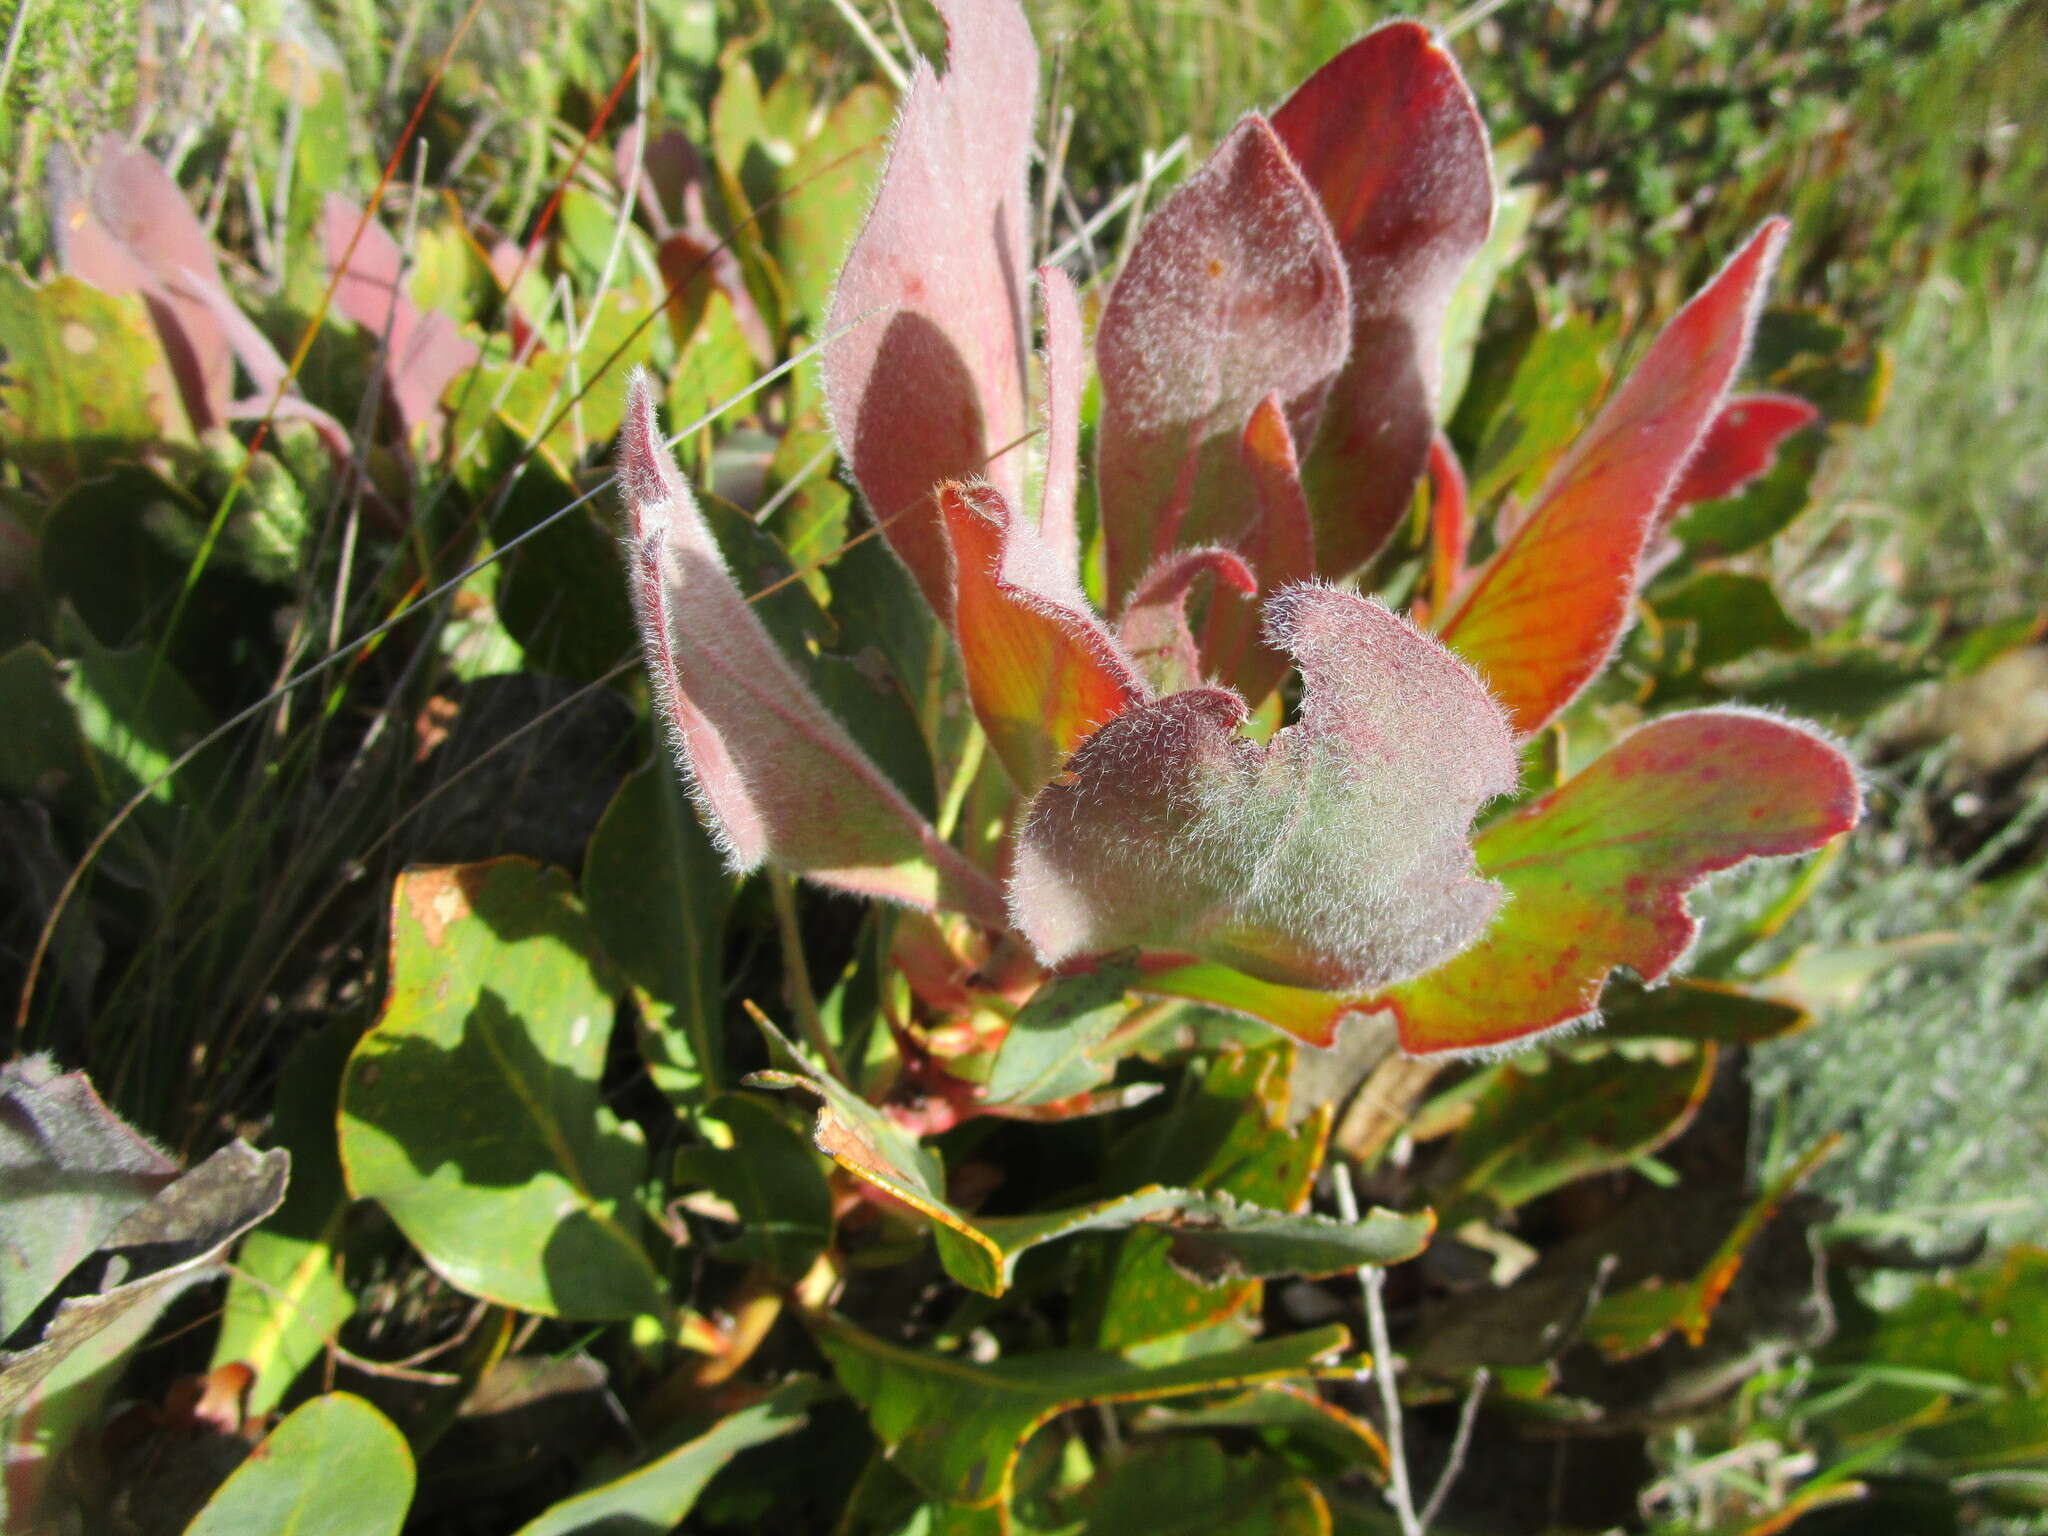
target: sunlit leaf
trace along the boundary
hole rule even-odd
[[[1038,525],[1042,541],[1074,584],[1079,585],[1080,553],[1076,515],[1082,406],[1087,378],[1087,364],[1079,299],[1071,279],[1063,269],[1047,266],[1038,270],[1045,339],[1042,357],[1045,401],[1044,474]]]
[[[1345,353],[1350,296],[1346,275],[1320,204],[1269,124],[1251,114],[1148,220],[1110,292],[1095,339],[1102,394],[1097,466],[1110,604],[1117,609],[1146,571],[1172,550],[1206,544],[1235,545],[1249,533],[1259,514],[1257,489],[1238,446],[1258,402],[1278,393],[1295,441],[1308,440]]]
[[[1643,550],[1655,519],[1712,422],[1745,352],[1764,286],[1787,231],[1783,220],[1769,221],[1669,325],[1552,474],[1528,513],[1458,599],[1443,626],[1444,639],[1479,671],[1523,734],[1533,733],[1552,718],[1605,666],[1630,615]]]
[[[1820,419],[1817,407],[1798,397],[1779,394],[1756,394],[1731,397],[1723,404],[1670,495],[1664,518],[1667,522],[1680,508],[1696,503],[1735,495],[1770,468],[1784,438]]]
[[[1625,965],[1647,982],[1658,981],[1683,959],[1698,928],[1685,897],[1706,875],[1748,859],[1808,852],[1856,824],[1861,791],[1852,766],[1839,749],[1810,730],[1759,714],[1716,709],[1669,716],[1644,727],[1548,795],[1488,827],[1475,842],[1480,874],[1499,881],[1509,894],[1499,918],[1478,944],[1427,975],[1389,990],[1379,1001],[1397,1015],[1403,1047],[1414,1054],[1500,1045],[1594,1013],[1608,972]]]
[[[1158,693],[1169,695],[1204,683],[1203,660],[1190,629],[1186,612],[1196,580],[1205,575],[1213,578],[1209,588],[1211,611],[1233,601],[1221,595],[1226,587],[1236,594],[1236,606],[1247,610],[1260,585],[1250,568],[1234,552],[1218,547],[1201,547],[1167,555],[1138,583],[1118,623],[1118,638]]]
[[[331,1393],[308,1400],[283,1420],[216,1491],[186,1529],[185,1536],[244,1536],[256,1530],[280,1536],[397,1536],[411,1503],[417,1475],[405,1437],[383,1414],[359,1397],[346,1393]]]
[[[1493,176],[1485,126],[1449,49],[1420,22],[1397,21],[1375,29],[1311,75],[1273,116],[1274,129],[1322,200],[1351,278],[1352,309],[1350,351],[1303,469],[1315,521],[1318,572],[1327,577],[1346,576],[1372,556],[1408,509],[1435,427],[1445,315],[1461,274],[1485,241],[1494,214]]]
[[[0,453],[48,487],[57,490],[105,469],[107,459],[133,454],[166,435],[170,423],[148,387],[150,372],[163,364],[140,298],[105,294],[76,277],[59,276],[35,287],[10,268],[0,268],[0,351],[7,361],[0,375]]]

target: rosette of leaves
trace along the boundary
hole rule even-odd
[[[948,66],[913,76],[875,201],[843,268],[828,319],[823,377],[841,451],[881,533],[957,650],[967,697],[996,767],[972,781],[977,838],[951,840],[902,793],[772,639],[732,578],[695,498],[663,448],[648,387],[634,385],[618,452],[634,595],[659,704],[699,811],[736,871],[769,864],[840,890],[934,913],[898,951],[922,1001],[938,1015],[1014,1017],[1016,1000],[1122,957],[1134,992],[1206,1003],[1325,1046],[1348,1014],[1389,1013],[1412,1055],[1496,1048],[1592,1018],[1615,969],[1656,983],[1677,968],[1697,931],[1686,894],[1714,870],[1819,847],[1856,823],[1861,799],[1852,765],[1815,729],[1755,712],[1710,708],[1654,718],[1591,761],[1524,792],[1522,764],[1564,757],[1533,749],[1612,660],[1673,515],[1754,475],[1802,415],[1794,403],[1730,397],[1786,226],[1767,221],[1670,321],[1525,502],[1474,528],[1455,455],[1436,425],[1446,309],[1492,225],[1496,189],[1485,130],[1454,61],[1422,25],[1384,25],[1316,72],[1270,117],[1251,113],[1153,214],[1096,306],[1093,528],[1082,514],[1080,449],[1088,357],[1081,295],[1056,266],[1036,274],[1044,351],[1034,365],[1026,235],[1037,60],[1022,14],[1007,0],[946,0]],[[1405,616],[1357,587],[1427,486],[1430,548],[1421,593]],[[1075,1110],[1115,1064],[1095,1025],[1093,1075],[1058,1079]],[[985,1086],[953,1084],[960,1112],[1003,1108]]]

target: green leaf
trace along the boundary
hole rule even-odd
[[[24,643],[0,656],[0,715],[9,725],[0,735],[0,793],[15,798],[42,800],[78,814],[98,806],[103,793],[97,767],[80,729],[72,702],[66,697],[64,671],[55,657],[39,645]]]
[[[174,761],[210,731],[215,720],[177,670],[144,645],[115,650],[103,646],[74,620],[59,625],[68,647],[78,653],[66,676],[66,692],[75,709],[80,730],[99,756],[104,777],[124,797],[159,779]],[[154,784],[150,798],[164,804],[205,805],[220,783],[228,761],[223,743],[200,753],[170,777]]]
[[[599,822],[587,848],[582,885],[585,904],[605,949],[642,993],[642,1053],[654,1082],[674,1103],[689,1104],[724,1081],[722,1042],[723,939],[734,886],[670,764],[658,762],[623,783]]]
[[[52,488],[65,486],[116,458],[126,457],[172,433],[190,438],[168,367],[140,295],[108,295],[77,278],[62,275],[35,287],[16,270],[0,265],[0,353],[6,357],[6,373],[0,376],[0,440],[6,457]]]
[[[781,204],[776,256],[788,283],[793,317],[815,325],[822,322],[850,240],[871,201],[887,147],[887,136],[897,108],[896,95],[876,83],[858,84],[836,104],[813,136],[806,140],[782,178],[788,192]]]
[[[1919,684],[1939,679],[1939,670],[1919,661],[1901,658],[1873,645],[1815,651],[1783,662],[1742,683],[1739,697],[1752,704],[1841,724],[1853,724],[1870,717]]]
[[[1796,651],[1809,645],[1812,637],[1787,614],[1769,582],[1762,577],[1723,571],[1702,573],[1683,585],[1653,599],[1656,612],[1662,621],[1692,625],[1695,632],[1690,659],[1693,667],[1704,672],[1763,650]]]
[[[707,1482],[740,1452],[793,1433],[805,1423],[804,1410],[822,1394],[816,1379],[799,1377],[784,1383],[762,1400],[721,1419],[705,1431],[652,1458],[641,1467],[560,1502],[520,1528],[516,1536],[626,1536],[632,1532],[669,1531],[686,1517]]]
[[[286,1417],[229,1477],[186,1528],[184,1536],[396,1536],[404,1522],[417,1480],[413,1460],[403,1436],[386,1417],[359,1396],[334,1392],[308,1401]]]
[[[986,1088],[989,1103],[1045,1104],[1068,1098],[1099,1086],[1113,1074],[1116,1062],[1098,1060],[1095,1051],[1130,1010],[1128,992],[1136,980],[1136,965],[1116,962],[1074,977],[1054,977],[1039,987],[1011,1023],[996,1056]]]
[[[1256,1430],[1264,1443],[1286,1455],[1291,1462],[1322,1474],[1337,1475],[1363,1470],[1383,1481],[1389,1470],[1389,1453],[1371,1424],[1322,1397],[1312,1386],[1280,1381],[1266,1384],[1238,1395],[1185,1408],[1150,1408],[1141,1415],[1136,1426],[1144,1430],[1170,1429],[1241,1428]]]
[[[895,1466],[933,1497],[978,1506],[1008,1502],[1021,1449],[1036,1429],[1062,1411],[1089,1403],[1138,1400],[1245,1388],[1264,1381],[1313,1375],[1316,1363],[1349,1345],[1346,1329],[1336,1324],[1152,1370],[1112,1353],[1067,1349],[1003,1358],[987,1364],[888,1343],[829,1313],[813,1319],[819,1345],[833,1362],[842,1386],[862,1405]]]
[[[1726,558],[1762,546],[1789,525],[1805,509],[1811,498],[1811,482],[1829,442],[1824,432],[1799,432],[1783,443],[1768,471],[1734,496],[1697,505],[1682,512],[1671,530],[1695,560]]]
[[[1505,1213],[1577,1179],[1625,1166],[1677,1135],[1690,1121],[1711,1082],[1716,1053],[1713,1045],[1699,1045],[1665,1061],[1605,1050],[1585,1060],[1559,1054],[1528,1053],[1489,1068],[1471,1102],[1471,1115],[1453,1141],[1447,1166],[1437,1174],[1441,1204],[1483,1204]]]
[[[747,1094],[730,1093],[713,1100],[698,1119],[700,1131],[722,1126],[724,1143],[688,1149],[678,1156],[678,1178],[695,1177],[735,1208],[739,1227],[737,1235],[716,1247],[721,1258],[763,1266],[784,1283],[800,1281],[831,1241],[833,1233],[832,1197],[818,1158],[806,1139],[763,1103]]]
[[[213,1367],[241,1361],[255,1373],[244,1404],[252,1416],[272,1412],[300,1372],[321,1354],[339,1327],[354,1313],[357,1302],[340,1275],[341,1238],[349,1201],[340,1170],[335,1112],[344,1067],[355,1039],[351,1029],[332,1024],[299,1044],[285,1063],[274,1099],[271,1139],[290,1153],[293,1179],[282,1207],[244,1241],[235,1262],[211,1363]]]
[[[1330,1529],[1330,1512],[1315,1484],[1262,1453],[1229,1458],[1215,1441],[1203,1438],[1177,1438],[1143,1448],[1111,1465],[1087,1489],[1085,1536],[1129,1536],[1129,1532],[1171,1533],[1175,1536],[1324,1536]]]
[[[587,682],[601,677],[633,652],[637,636],[628,596],[622,584],[616,535],[598,520],[610,510],[571,510],[504,556],[495,605],[505,628],[521,646],[531,669]],[[491,535],[500,545],[525,534],[577,498],[567,478],[544,460],[535,460],[518,476],[491,521]]]
[[[1492,419],[1472,465],[1471,505],[1482,509],[1510,488],[1525,498],[1533,493],[1553,462],[1569,447],[1592,416],[1609,383],[1617,323],[1570,313],[1537,331],[1517,364],[1503,403]]]
[[[1648,1039],[1707,1041],[1728,1044],[1755,1044],[1794,1033],[1811,1023],[1810,1014],[1796,1005],[1749,993],[1733,985],[1681,978],[1653,988],[1618,980],[1610,983],[1601,1000],[1601,1039]]]
[[[348,1187],[358,1197],[378,1200],[435,1270],[468,1294],[534,1313],[584,1319],[622,1318],[665,1311],[660,1279],[640,1240],[635,1192],[644,1174],[645,1152],[636,1133],[607,1110],[599,1085],[614,1013],[615,982],[565,875],[522,859],[506,858],[479,864],[410,871],[399,878],[393,895],[391,981],[383,1015],[352,1054],[342,1092],[340,1151]]]

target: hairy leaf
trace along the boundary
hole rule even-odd
[[[978,1364],[963,1357],[909,1349],[870,1335],[834,1314],[821,1314],[814,1322],[820,1346],[832,1360],[841,1383],[864,1408],[896,1467],[932,1496],[977,1506],[1008,1503],[1022,1446],[1039,1427],[1063,1411],[1093,1402],[1132,1401],[1242,1388],[1268,1381],[1313,1374],[1318,1362],[1349,1345],[1347,1330],[1337,1324],[1149,1370],[1114,1353],[1066,1349],[1039,1352]]]
[[[650,677],[699,808],[734,870],[753,869],[765,859],[843,889],[919,906],[949,905],[987,921],[1001,921],[999,899],[991,883],[944,842],[810,692],[734,585],[696,503],[659,436],[647,381],[636,375],[617,455],[628,515],[631,580]]]
[[[1043,486],[1038,525],[1043,543],[1073,584],[1079,585],[1080,559],[1079,533],[1076,525],[1082,404],[1088,376],[1080,302],[1072,281],[1062,268],[1049,266],[1038,269],[1045,341],[1043,356],[1045,437]]]
[[[1698,929],[1685,895],[1707,875],[1750,858],[1809,852],[1856,824],[1861,795],[1853,767],[1839,749],[1808,729],[1760,714],[1711,709],[1670,716],[1643,727],[1556,790],[1487,828],[1475,843],[1480,872],[1505,886],[1509,896],[1498,920],[1479,943],[1432,973],[1387,991],[1377,1002],[1396,1013],[1402,1045],[1410,1054],[1498,1046],[1592,1014],[1610,970],[1626,965],[1647,983],[1660,979],[1684,957]]]
[[[1466,831],[1479,806],[1514,787],[1518,766],[1506,722],[1477,680],[1441,647],[1371,600],[1335,589],[1303,585],[1278,594],[1267,605],[1268,636],[1298,659],[1306,686],[1300,720],[1263,747],[1237,736],[1245,705],[1229,691],[1202,688],[1129,710],[1087,740],[1062,776],[1034,798],[1019,842],[1009,894],[1016,923],[1048,965],[1079,954],[1132,946],[1197,954],[1278,984],[1351,989],[1385,985],[1441,962],[1477,937],[1499,904],[1499,888],[1473,876]]]
[[[1662,521],[1667,522],[1688,504],[1734,496],[1771,468],[1783,439],[1820,419],[1819,408],[1796,396],[1769,393],[1732,397],[1725,402],[1671,493]]]
[[[1231,601],[1220,596],[1226,585],[1246,601],[1258,595],[1258,580],[1245,562],[1229,550],[1211,546],[1168,554],[1139,582],[1118,624],[1118,638],[1156,689],[1166,695],[1203,684],[1203,664],[1185,614],[1195,581],[1204,574],[1212,576],[1211,613]],[[1230,605],[1248,612],[1249,602],[1235,602]]]
[[[1553,718],[1605,666],[1630,615],[1643,551],[1655,519],[1717,413],[1746,349],[1765,284],[1787,231],[1783,220],[1768,221],[1715,278],[1672,319],[1631,375],[1551,475],[1526,517],[1460,597],[1442,628],[1446,642],[1480,671],[1522,733],[1533,733]]]
[[[890,543],[913,573],[935,611],[949,620],[951,595],[944,532],[926,498],[941,481],[984,474],[1012,506],[1020,502],[1024,457],[1009,446],[1027,430],[1025,294],[1030,213],[1025,187],[1037,87],[1037,53],[1024,16],[1013,0],[938,0],[948,33],[948,68],[939,78],[920,60],[904,98],[878,194],[841,273],[828,315],[824,373],[828,401],[845,458]]]
[[[1238,446],[1258,402],[1277,393],[1295,441],[1309,440],[1345,353],[1350,296],[1345,272],[1320,205],[1270,125],[1249,115],[1147,222],[1109,295],[1095,339],[1103,399],[1098,435],[1098,478],[1110,605],[1115,611],[1148,569],[1174,549],[1209,543],[1238,545],[1259,521],[1259,490]]]
[[[1484,123],[1449,50],[1423,24],[1399,20],[1372,31],[1312,75],[1273,116],[1275,130],[1321,199],[1351,278],[1351,346],[1303,470],[1316,528],[1317,570],[1327,578],[1349,574],[1371,558],[1407,511],[1435,429],[1445,315],[1461,274],[1484,243],[1494,214],[1493,174]]]
[[[1239,442],[1239,451],[1254,488],[1257,509],[1253,523],[1236,546],[1256,577],[1261,598],[1313,577],[1315,570],[1314,536],[1293,437],[1279,396],[1271,393],[1255,408]],[[1252,604],[1211,598],[1199,651],[1215,679],[1235,689],[1256,706],[1284,679],[1289,665],[1286,656],[1264,640]]]
[[[1094,730],[1150,695],[1144,683],[1035,530],[1015,514],[992,485],[947,483],[937,493],[953,563],[950,611],[954,615],[971,698],[989,740],[1014,783],[1028,795],[1047,781]]]

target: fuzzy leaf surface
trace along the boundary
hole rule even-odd
[[[1818,407],[1794,395],[1764,393],[1732,397],[1724,403],[1672,492],[1665,514],[1666,521],[1687,505],[1734,496],[1771,468],[1783,439],[1820,419]]]
[[[1252,526],[1238,541],[1237,549],[1256,578],[1258,594],[1263,597],[1315,576],[1314,534],[1295,443],[1278,393],[1268,395],[1254,410],[1239,441],[1239,454],[1253,487],[1257,510]],[[1199,652],[1211,675],[1257,705],[1283,680],[1289,668],[1288,658],[1265,640],[1252,603],[1210,599]]]
[[[1494,215],[1493,173],[1485,126],[1452,55],[1423,24],[1399,20],[1373,30],[1309,77],[1274,115],[1273,127],[1322,201],[1348,271],[1352,298],[1349,355],[1333,389],[1303,474],[1315,518],[1319,573],[1331,578],[1351,573],[1372,556],[1407,511],[1435,429],[1445,318],[1460,276],[1485,242]]]
[[[1048,965],[1079,954],[1133,946],[1195,955],[1283,985],[1357,990],[1412,976],[1440,962],[1479,936],[1499,902],[1499,889],[1474,875],[1466,834],[1478,807],[1514,786],[1519,769],[1506,721],[1471,672],[1430,639],[1368,598],[1331,588],[1302,586],[1278,594],[1266,604],[1268,638],[1297,658],[1306,687],[1299,721],[1262,747],[1235,734],[1247,715],[1241,699],[1226,690],[1197,689],[1127,711],[1088,739],[1061,777],[1035,796],[1020,838],[1009,892],[1016,923]]]
[[[841,1385],[861,1404],[897,1468],[933,1497],[979,1506],[1008,1502],[1023,1445],[1039,1427],[1063,1411],[1094,1402],[1134,1401],[1240,1388],[1313,1374],[1319,1361],[1349,1345],[1349,1334],[1339,1324],[1151,1369],[1113,1353],[1068,1349],[1038,1352],[977,1364],[963,1357],[916,1350],[884,1341],[829,1313],[815,1322],[819,1345],[833,1362]]]
[[[1042,540],[1072,582],[1078,585],[1080,560],[1077,514],[1082,407],[1087,379],[1087,362],[1080,302],[1072,280],[1063,269],[1047,265],[1038,271],[1045,341],[1042,361],[1044,381],[1045,463],[1038,527]]]
[[[1098,477],[1110,604],[1114,612],[1146,571],[1173,549],[1212,543],[1235,545],[1249,534],[1260,515],[1256,486],[1239,453],[1239,439],[1261,399],[1277,392],[1296,441],[1309,439],[1347,345],[1350,296],[1346,275],[1321,206],[1270,125],[1250,114],[1148,220],[1110,293],[1095,340],[1103,396],[1098,439]]]
[[[734,871],[748,870],[767,860],[842,889],[917,906],[949,905],[990,922],[1002,920],[994,886],[942,840],[808,689],[735,586],[692,494],[661,441],[644,375],[633,384],[618,456],[628,515],[630,575],[647,664],[670,733],[689,772],[693,796]]]
[[[1118,638],[1155,687],[1164,695],[1199,686],[1204,680],[1203,660],[1187,620],[1187,607],[1197,578],[1212,576],[1210,612],[1228,606],[1248,614],[1248,602],[1223,598],[1222,590],[1228,588],[1245,601],[1257,596],[1259,579],[1237,554],[1221,547],[1209,546],[1169,554],[1138,584],[1118,624]]]
[[[1765,715],[1707,709],[1666,717],[1638,730],[1556,790],[1487,828],[1474,844],[1480,871],[1509,891],[1499,919],[1476,945],[1429,974],[1389,990],[1376,1001],[1396,1013],[1403,1048],[1414,1055],[1497,1046],[1585,1017],[1596,1009],[1607,974],[1624,965],[1646,982],[1658,981],[1684,957],[1698,929],[1685,897],[1706,875],[1749,859],[1810,852],[1854,825],[1860,815],[1860,791],[1853,767],[1837,746],[1809,730]]]
[[[1604,668],[1629,618],[1644,548],[1655,520],[1712,423],[1745,353],[1763,291],[1788,229],[1783,220],[1768,221],[1708,285],[1672,319],[1630,376],[1552,473],[1527,515],[1459,598],[1443,627],[1445,642],[1476,667],[1524,735],[1546,725]]]
[[[939,482],[983,474],[1015,506],[1021,497],[1023,457],[1014,450],[990,459],[1025,431],[1027,241],[1032,221],[1025,187],[1038,82],[1037,53],[1028,25],[1014,0],[938,0],[948,37],[947,70],[941,78],[920,60],[904,97],[878,193],[841,272],[824,328],[834,339],[824,353],[824,384],[843,454],[888,539],[941,617],[951,618],[945,533],[925,498]]]

